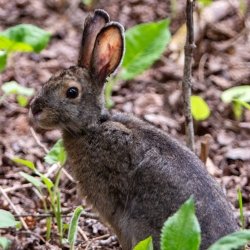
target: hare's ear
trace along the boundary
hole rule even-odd
[[[85,22],[84,27],[81,44],[78,62],[78,66],[83,67],[87,69],[89,69],[89,67],[95,42],[96,38],[97,35],[100,31],[109,21],[109,16],[104,10],[96,9],[93,16],[89,15],[86,19]]]
[[[98,84],[103,84],[107,76],[114,72],[114,71],[119,65],[122,59],[123,54],[124,50],[124,35],[123,37],[124,29],[120,24],[115,22],[111,22],[102,29],[97,36],[93,51],[90,68],[92,76],[97,80]]]

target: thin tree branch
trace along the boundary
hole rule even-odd
[[[193,20],[193,9],[195,0],[187,0],[186,11],[186,18],[187,34],[185,47],[184,52],[185,50],[185,55],[184,70],[182,86],[183,90],[184,110],[185,121],[186,137],[186,142],[188,147],[193,151],[195,150],[194,141],[194,134],[193,121],[191,111],[191,107],[190,102],[192,82],[191,80],[192,74],[192,65],[193,51],[195,47],[194,41]]]

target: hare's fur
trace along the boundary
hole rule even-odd
[[[226,199],[219,186],[207,172],[197,156],[162,131],[130,115],[124,114],[111,115],[104,107],[103,96],[103,86],[104,80],[100,82],[100,76],[92,73],[87,67],[75,66],[63,71],[60,75],[52,77],[35,98],[31,105],[31,109],[33,113],[33,120],[40,126],[46,128],[58,128],[62,130],[64,144],[68,155],[72,174],[79,183],[79,188],[83,197],[98,211],[103,221],[109,224],[117,235],[124,250],[130,250],[141,240],[151,235],[154,241],[154,250],[160,249],[159,242],[160,232],[165,220],[175,212],[193,194],[196,206],[196,213],[201,226],[202,234],[202,242],[201,249],[205,249],[220,237],[237,230],[237,224],[234,218],[233,213]],[[69,86],[76,86],[79,90],[79,96],[73,100],[65,98],[65,92]],[[121,62],[118,55],[117,65]],[[112,69],[105,74],[112,73]]]

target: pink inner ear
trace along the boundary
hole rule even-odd
[[[93,56],[93,65],[94,74],[97,75],[100,80],[103,80],[116,69],[120,62],[122,57],[123,51],[123,39],[120,28],[115,25],[113,26],[109,26],[98,34],[97,40],[95,46]]]

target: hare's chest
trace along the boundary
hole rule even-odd
[[[68,154],[69,162],[69,167],[73,176],[78,182],[78,188],[82,196],[87,198],[88,202],[92,204],[100,213],[105,213],[105,217],[107,217],[106,214],[113,213],[114,207],[112,188],[111,186],[113,181],[112,178],[113,174],[110,168],[110,163],[109,156],[108,152],[104,153],[103,149],[100,143],[97,142],[100,140],[84,140],[84,138],[80,138],[77,140],[75,140],[70,143],[66,140],[65,147]]]

